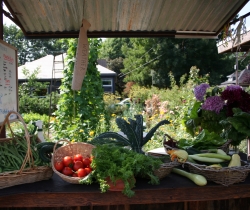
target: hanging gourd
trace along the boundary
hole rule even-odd
[[[82,86],[83,80],[87,70],[88,63],[89,45],[88,41],[87,32],[88,29],[91,25],[87,20],[83,19],[82,21],[82,25],[80,29],[79,35],[77,48],[76,57],[74,68],[72,84],[72,90],[80,90]]]

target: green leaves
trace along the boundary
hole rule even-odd
[[[131,125],[130,127],[130,125],[127,121],[122,118],[117,118],[116,121],[117,125],[125,135],[126,135],[129,142],[129,144],[128,145],[132,147],[132,149],[138,148],[142,148],[141,147],[138,136],[137,135],[135,131]]]
[[[239,109],[238,108],[234,108],[233,110],[234,114],[232,117],[229,117],[224,120],[220,121],[220,124],[223,126],[224,130],[222,133],[222,136],[228,139],[232,140],[232,145],[239,145],[241,141],[245,139],[250,136],[250,114],[245,112],[243,112]]]
[[[103,139],[112,138],[110,139],[114,139],[117,141],[113,141],[116,145],[118,141],[119,142],[122,142],[121,143],[131,147],[132,149],[133,150],[139,153],[143,153],[142,148],[153,136],[157,129],[162,125],[171,123],[167,120],[163,120],[161,121],[148,132],[144,138],[143,135],[143,116],[141,115],[135,115],[136,120],[130,119],[131,118],[128,119],[129,123],[121,117],[115,119],[118,126],[121,130],[126,136],[125,138],[121,135],[117,133],[111,132],[106,132],[101,134],[94,139],[93,139],[95,143],[100,144],[100,140]],[[111,140],[110,143],[112,142]]]
[[[80,91],[71,91],[72,76],[74,68],[75,57],[77,45],[76,39],[72,39],[69,43],[69,49],[67,53],[67,69],[64,70],[64,78],[62,82],[61,89],[60,100],[58,103],[58,109],[56,112],[57,120],[54,126],[58,139],[63,138],[73,139],[76,141],[87,141],[90,136],[89,135],[90,131],[94,131],[98,124],[100,120],[101,116],[104,116],[105,110],[104,111],[103,92],[102,83],[101,79],[100,74],[96,67],[98,51],[99,50],[100,40],[96,39],[89,39],[89,50],[88,66],[86,74]]]
[[[131,150],[115,146],[107,145],[99,145],[91,151],[94,158],[91,166],[94,170],[92,176],[87,180],[80,183],[92,183],[95,178],[100,185],[101,192],[106,192],[110,186],[107,186],[106,178],[109,177],[114,182],[118,179],[122,179],[125,184],[125,188],[122,192],[129,197],[133,196],[135,192],[130,189],[134,186],[133,177],[139,176],[146,177],[150,178],[149,183],[154,184],[159,184],[159,178],[153,174],[154,170],[159,168],[162,163],[160,159],[152,157],[137,153]]]
[[[143,143],[142,142],[143,146],[145,144],[152,138],[157,129],[161,126],[166,124],[170,124],[171,123],[167,120],[163,120],[161,121],[150,130],[145,137],[144,136]]]

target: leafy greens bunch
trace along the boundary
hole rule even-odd
[[[159,178],[154,175],[154,170],[159,168],[162,163],[160,159],[149,156],[144,155],[128,149],[113,145],[98,145],[92,150],[93,160],[90,166],[94,169],[90,176],[85,180],[81,180],[80,183],[85,184],[90,184],[97,181],[100,185],[101,192],[105,192],[109,189],[109,185],[107,183],[106,178],[110,177],[111,181],[115,183],[115,181],[119,179],[123,180],[125,187],[122,193],[130,198],[134,195],[134,191],[130,189],[135,186],[135,181],[134,177],[138,176],[145,177],[149,177],[149,184],[159,184]]]

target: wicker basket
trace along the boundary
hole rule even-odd
[[[30,136],[25,123],[23,119],[19,113],[14,111],[10,111],[6,116],[6,117],[2,124],[4,125],[7,124],[14,138],[14,134],[11,128],[9,120],[9,115],[13,114],[17,115],[19,121],[23,124],[25,132],[25,138],[27,142],[27,150],[26,155],[23,161],[22,165],[19,170],[0,173],[0,189],[1,189],[13,186],[27,183],[31,183],[43,180],[46,180],[51,178],[53,174],[53,171],[51,167],[47,166],[35,166],[30,146]],[[0,138],[0,143],[5,142],[9,142],[13,140],[13,138]],[[1,126],[0,132],[1,132],[4,126]]]
[[[154,175],[158,177],[160,179],[164,178],[170,174],[173,168],[180,165],[181,164],[177,161],[174,161],[170,162],[166,162],[162,164],[161,164],[160,168],[155,170],[154,173]]]
[[[224,167],[220,169],[217,169],[209,168],[205,165],[194,164],[192,163],[186,162],[191,173],[199,174],[202,175],[207,178],[207,180],[215,182],[215,183],[227,186],[237,183],[242,182],[244,182],[250,171],[250,165],[243,162],[242,161],[242,166],[238,167]]]
[[[66,140],[60,140],[55,144],[51,161],[51,163],[53,171],[65,181],[69,183],[75,184],[79,184],[79,180],[83,178],[67,176],[59,172],[55,169],[54,164],[57,161],[62,161],[63,157],[66,156],[72,156],[72,157],[77,154],[81,154],[84,157],[90,157],[92,150],[95,146],[93,146],[93,145],[81,142],[71,143],[70,141]],[[67,142],[67,145],[62,146],[56,149],[56,145],[60,142],[64,142],[62,141]]]

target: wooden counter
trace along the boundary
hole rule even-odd
[[[163,179],[161,181],[160,185],[149,185],[147,179],[136,179],[135,195],[131,198],[126,197],[120,192],[114,192],[100,193],[99,186],[98,184],[86,185],[78,185],[70,184],[62,180],[58,175],[54,174],[52,178],[49,180],[15,186],[3,189],[0,190],[0,209],[5,209],[8,207],[26,207],[72,207],[76,206],[89,207],[88,209],[101,209],[107,209],[103,207],[105,206],[110,210],[112,205],[117,207],[113,209],[140,209],[139,206],[143,206],[143,209],[163,209],[167,208],[169,210],[173,209],[178,210],[202,209],[203,210],[209,209],[230,210],[238,209],[245,210],[249,209],[250,199],[250,176],[248,176],[244,183],[235,184],[227,187],[210,182],[205,186],[201,187],[197,186],[187,179],[176,174],[171,174]],[[235,208],[228,207],[228,205],[232,205],[232,201],[233,201]],[[212,208],[211,205],[215,206],[215,201],[217,202],[216,207]],[[222,205],[226,208],[216,208]],[[208,208],[208,203],[210,203],[210,208]]]

